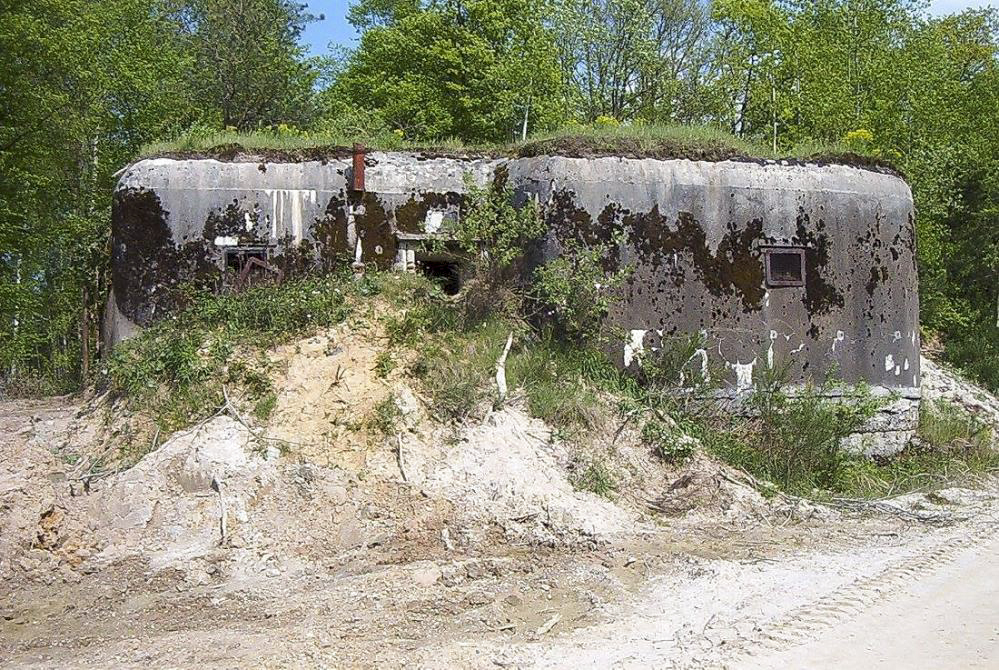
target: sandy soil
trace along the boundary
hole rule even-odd
[[[132,467],[83,483],[78,473],[118,439],[92,398],[0,403],[0,668],[213,667],[240,668],[467,667],[826,667],[825,658],[872,667],[986,667],[997,651],[995,592],[999,485],[991,480],[976,488],[908,496],[863,515],[764,499],[723,467],[701,456],[677,471],[657,462],[621,429],[603,442],[623,485],[614,501],[576,490],[570,483],[574,454],[550,429],[511,405],[453,433],[442,434],[403,379],[373,377],[374,350],[331,333],[276,351],[281,405],[271,424],[253,428],[223,414],[169,437]],[[391,397],[398,403],[402,419],[395,435],[377,435],[364,421],[373,406]]]

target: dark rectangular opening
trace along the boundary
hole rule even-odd
[[[266,264],[269,255],[267,247],[231,247],[224,250],[225,262],[225,269],[233,272],[238,276],[244,269],[251,259],[256,259]]]
[[[444,292],[449,295],[455,295],[461,290],[461,267],[456,261],[434,260],[422,260],[418,262],[418,270],[423,274],[439,285]]]
[[[776,247],[764,249],[765,259],[766,281],[767,287],[785,287],[804,286],[805,270],[805,248]]]

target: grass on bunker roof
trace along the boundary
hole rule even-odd
[[[733,160],[788,160],[793,162],[849,165],[899,174],[898,170],[887,160],[842,144],[813,142],[800,145],[788,151],[774,153],[768,146],[752,140],[737,137],[717,127],[708,126],[633,124],[610,126],[583,126],[578,124],[558,131],[535,135],[526,140],[505,144],[469,144],[455,138],[419,142],[406,139],[394,133],[382,133],[372,136],[348,136],[344,134],[266,129],[250,132],[224,130],[184,134],[172,140],[148,144],[139,152],[142,157],[201,157],[225,160],[252,160],[299,161],[347,157],[354,142],[364,143],[369,149],[385,151],[409,151],[456,157],[530,157],[548,155],[589,158],[606,156],[632,158],[679,159],[714,161]]]

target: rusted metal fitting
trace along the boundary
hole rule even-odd
[[[364,144],[358,143],[353,144],[352,161],[352,182],[351,186],[352,190],[361,192],[365,190],[365,164],[366,148]]]

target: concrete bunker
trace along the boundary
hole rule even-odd
[[[455,292],[463,274],[457,257],[432,244],[462,212],[468,180],[481,186],[503,178],[519,200],[537,199],[547,226],[537,262],[557,257],[567,239],[614,242],[615,262],[633,268],[608,319],[625,336],[612,353],[621,366],[630,369],[674,338],[697,334],[705,343],[692,363],[723,370],[725,392],[735,398],[751,387],[764,369],[785,364],[795,384],[835,374],[849,385],[864,384],[892,400],[870,428],[879,435],[878,450],[902,447],[916,425],[919,395],[919,332],[913,203],[908,185],[894,173],[849,165],[740,160],[704,161],[606,157],[469,158],[399,152],[346,152],[320,160],[278,162],[250,157],[232,159],[156,158],[139,161],[124,171],[113,196],[113,291],[108,308],[106,336],[112,342],[174,309],[172,288],[187,281],[223,288],[225,269],[281,273],[346,264],[361,269],[424,271]]]

